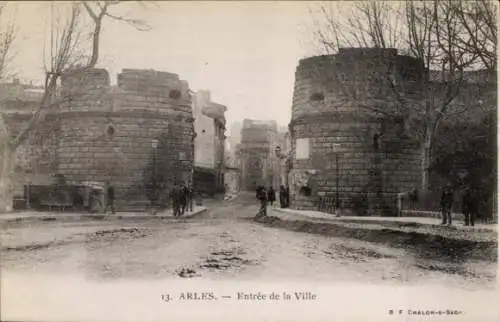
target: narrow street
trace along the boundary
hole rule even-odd
[[[98,281],[125,279],[200,278],[215,280],[246,280],[351,282],[403,284],[407,285],[436,284],[471,289],[483,289],[495,286],[496,263],[476,262],[456,263],[438,262],[398,249],[352,239],[334,238],[267,227],[252,220],[258,206],[249,194],[232,201],[211,201],[208,205],[208,211],[192,218],[173,221],[112,221],[70,222],[56,221],[25,223],[11,223],[4,227],[2,238],[1,267],[2,273],[65,274],[83,276],[87,279]],[[274,214],[270,207],[269,215]]]

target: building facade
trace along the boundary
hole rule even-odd
[[[194,181],[193,183],[198,191],[209,194],[221,192],[224,187],[224,171],[225,167],[224,163],[226,139],[225,135],[226,125],[225,113],[228,107],[211,101],[210,92],[205,90],[201,90],[196,93],[192,93],[193,99],[194,126],[196,131],[195,146],[195,158]]]
[[[241,121],[237,121],[233,123],[232,124],[230,128],[230,135],[228,139],[229,145],[229,151],[234,157],[237,149],[237,147],[241,142],[241,130],[243,126],[243,124]]]
[[[279,163],[275,151],[278,140],[277,125],[275,121],[262,121],[246,119],[245,118],[241,132],[241,142],[237,149],[239,168],[240,166],[240,189],[253,190],[259,185],[279,187],[279,177],[278,173]]]
[[[44,87],[31,84],[24,84],[19,81],[19,79],[15,79],[9,83],[0,83],[0,100],[5,101],[10,101],[15,100],[20,101],[35,102],[33,101],[39,102],[43,95],[44,91]]]
[[[239,185],[240,181],[239,179],[240,173],[235,154],[230,152],[230,146],[229,142],[226,142],[225,167],[224,174],[224,178],[225,188],[226,194],[232,195],[236,195],[240,189]]]

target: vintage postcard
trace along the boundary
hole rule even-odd
[[[432,321],[500,321],[498,284],[497,143],[497,45],[498,3],[489,0],[423,1],[268,1],[2,1],[0,7],[0,317],[1,321]]]

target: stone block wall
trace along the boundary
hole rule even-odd
[[[292,107],[292,120],[305,116],[317,115],[335,112],[359,113],[365,115],[369,109],[365,108],[369,106],[385,109],[393,108],[395,103],[391,90],[387,84],[389,77],[398,85],[407,99],[420,99],[423,65],[417,60],[407,56],[398,56],[396,50],[384,49],[361,49],[355,48],[340,50],[338,55],[318,56],[301,60],[295,74],[295,83]]]
[[[343,206],[349,208],[362,208],[358,213],[378,215],[391,212],[395,206],[396,192],[420,185],[420,144],[405,136],[401,123],[384,115],[376,110],[392,111],[397,105],[387,85],[389,77],[397,82],[407,99],[418,101],[423,72],[423,64],[410,57],[398,56],[396,50],[351,48],[340,50],[338,55],[314,57],[302,60],[297,68],[290,127],[292,148],[292,170],[290,174],[292,208],[316,209],[320,197],[336,197],[338,186],[340,200]],[[296,154],[298,138],[308,146],[305,156]],[[307,187],[309,193],[305,196],[303,187]]]
[[[34,130],[29,133],[27,138],[17,149],[15,153],[13,188],[16,195],[23,195],[23,186],[28,183],[39,184],[47,184],[51,182],[53,174],[57,167],[58,160],[57,153],[57,147],[59,135],[59,118],[57,114],[48,114],[45,119],[36,126]],[[13,138],[17,136],[27,125],[31,117],[31,113],[8,113],[4,115],[8,131]]]
[[[57,172],[64,175],[67,179],[78,182],[87,181],[111,181],[117,188],[117,199],[128,200],[143,200],[149,198],[154,173],[156,183],[166,195],[175,180],[188,182],[192,180],[194,152],[194,130],[190,96],[186,82],[179,80],[176,74],[146,70],[133,70],[125,69],[118,77],[118,88],[114,89],[109,86],[107,72],[102,70],[87,74],[84,79],[79,79],[80,75],[75,75],[76,81],[68,76],[62,81],[63,92],[71,98],[61,113],[61,135],[57,151],[59,160]],[[71,91],[74,83],[81,84],[87,91],[82,95]],[[158,141],[157,147],[153,149],[153,139]]]

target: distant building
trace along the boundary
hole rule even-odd
[[[238,148],[238,158],[240,170],[240,185],[242,189],[249,190],[253,190],[259,185],[271,186],[279,188],[280,177],[278,173],[278,159],[275,152],[278,140],[277,125],[275,121],[264,121],[245,119],[243,123],[243,127],[241,131],[241,142]]]
[[[194,124],[196,134],[195,141],[195,166],[193,179],[195,187],[199,192],[210,194],[221,191],[224,187],[224,176],[225,141],[226,120],[224,114],[227,110],[226,106],[211,101],[210,92],[205,90],[201,90],[196,93],[192,92],[193,102],[193,114],[195,119]]]
[[[241,143],[241,130],[243,126],[243,122],[237,121],[231,125],[230,130],[230,134],[228,140],[229,146],[229,150],[234,156],[235,154],[237,145]]]
[[[32,84],[25,84],[21,83],[18,79],[14,79],[11,83],[0,83],[0,101],[5,102],[10,102],[14,101],[23,102],[20,106],[14,106],[11,104],[3,104],[2,108],[5,112],[5,108],[28,108],[29,104],[25,103],[36,103],[40,102],[44,94],[44,86],[36,86]]]
[[[224,182],[227,194],[236,194],[240,189],[239,183],[240,183],[239,177],[240,173],[235,156],[235,155],[229,152],[228,147],[229,149],[229,144],[227,144],[226,152],[225,157]]]

